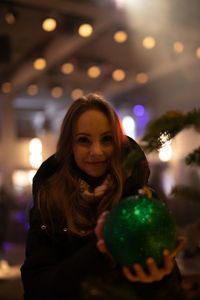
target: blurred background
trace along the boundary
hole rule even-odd
[[[31,187],[32,179],[37,169],[46,158],[54,153],[60,125],[69,105],[79,97],[92,92],[102,94],[112,105],[120,117],[126,134],[134,138],[140,143],[148,122],[157,119],[168,111],[175,110],[185,113],[200,108],[200,0],[42,0],[5,0],[0,2],[0,299],[22,299],[23,295],[19,269],[23,262],[26,233],[29,227],[28,213],[32,203]],[[177,259],[183,278],[183,286],[187,293],[189,299],[196,299],[200,294],[200,255],[199,251],[200,241],[200,202],[171,195],[172,187],[181,184],[199,189],[200,175],[200,167],[186,166],[185,156],[200,145],[200,135],[192,126],[181,131],[172,141],[166,151],[157,151],[147,154],[151,170],[150,182],[167,203],[176,219],[178,230],[186,239],[186,246]]]

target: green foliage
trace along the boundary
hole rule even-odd
[[[144,147],[145,150],[150,152],[156,150],[158,150],[163,144],[163,142],[161,138],[160,138],[163,133],[167,138],[169,140],[173,138],[181,131],[185,128],[192,126],[194,127],[196,131],[200,132],[200,109],[194,109],[194,110],[187,113],[188,114],[183,114],[182,112],[176,111],[170,111],[165,114],[156,120],[150,122],[147,126],[146,132],[142,140],[143,141],[147,143]]]
[[[195,165],[200,166],[200,147],[196,149],[186,157],[185,162],[186,160],[186,164],[191,165]]]

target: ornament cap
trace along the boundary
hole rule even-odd
[[[151,199],[152,197],[152,193],[151,189],[147,186],[143,186],[143,188],[138,190],[139,195],[146,195],[148,199]]]

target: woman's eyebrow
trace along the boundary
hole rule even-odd
[[[102,132],[101,136],[109,134],[113,134],[112,133],[111,131],[107,131],[103,133]]]
[[[78,132],[80,133],[75,134],[75,136],[82,135],[90,136],[90,134],[82,132]]]
[[[80,135],[91,136],[91,134],[83,132],[79,132],[74,135],[76,136]],[[100,135],[103,136],[108,134],[112,134],[112,132],[111,131],[108,131],[104,132]]]

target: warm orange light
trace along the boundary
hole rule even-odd
[[[38,92],[38,86],[36,84],[32,84],[28,86],[27,89],[27,93],[32,96],[36,95]]]
[[[56,98],[60,98],[63,94],[63,88],[59,86],[56,86],[51,89],[51,93],[52,97]]]
[[[148,80],[148,75],[145,73],[141,73],[143,72],[139,73],[136,75],[136,81],[141,84],[143,84],[147,82]]]
[[[83,37],[88,37],[92,34],[93,30],[93,27],[89,24],[83,24],[79,27],[78,31],[79,35]]]
[[[55,19],[53,18],[47,18],[43,21],[42,26],[43,30],[49,32],[54,31],[56,28],[57,24]]]
[[[10,25],[13,25],[15,23],[16,19],[16,18],[13,12],[7,12],[5,16],[5,18],[6,22]]]
[[[38,58],[34,61],[34,65],[33,63],[35,69],[38,70],[43,70],[46,66],[46,60],[43,58]]]
[[[155,47],[156,43],[155,39],[153,37],[149,36],[148,36],[144,38],[142,43],[143,47],[147,49],[151,49]]]
[[[64,74],[69,74],[73,72],[74,70],[74,65],[71,63],[66,63],[62,65],[61,68],[61,72]]]
[[[197,48],[196,53],[197,58],[199,58],[200,60],[200,48]]]
[[[100,68],[96,66],[93,66],[89,68],[87,72],[89,77],[93,78],[97,78],[100,74],[101,73]]]
[[[4,94],[7,94],[11,92],[12,88],[12,86],[10,82],[4,82],[1,87],[1,89]]]
[[[175,42],[173,46],[173,48],[176,53],[179,53],[183,52],[184,47],[182,43],[180,42]]]
[[[116,69],[112,74],[112,78],[116,81],[120,81],[124,80],[126,75],[124,71],[121,69]]]
[[[83,91],[82,90],[77,88],[78,89],[74,89],[71,94],[72,99],[75,100],[83,96]]]
[[[114,35],[113,37],[116,42],[121,43],[125,42],[126,41],[128,37],[126,32],[124,31],[117,31]]]

